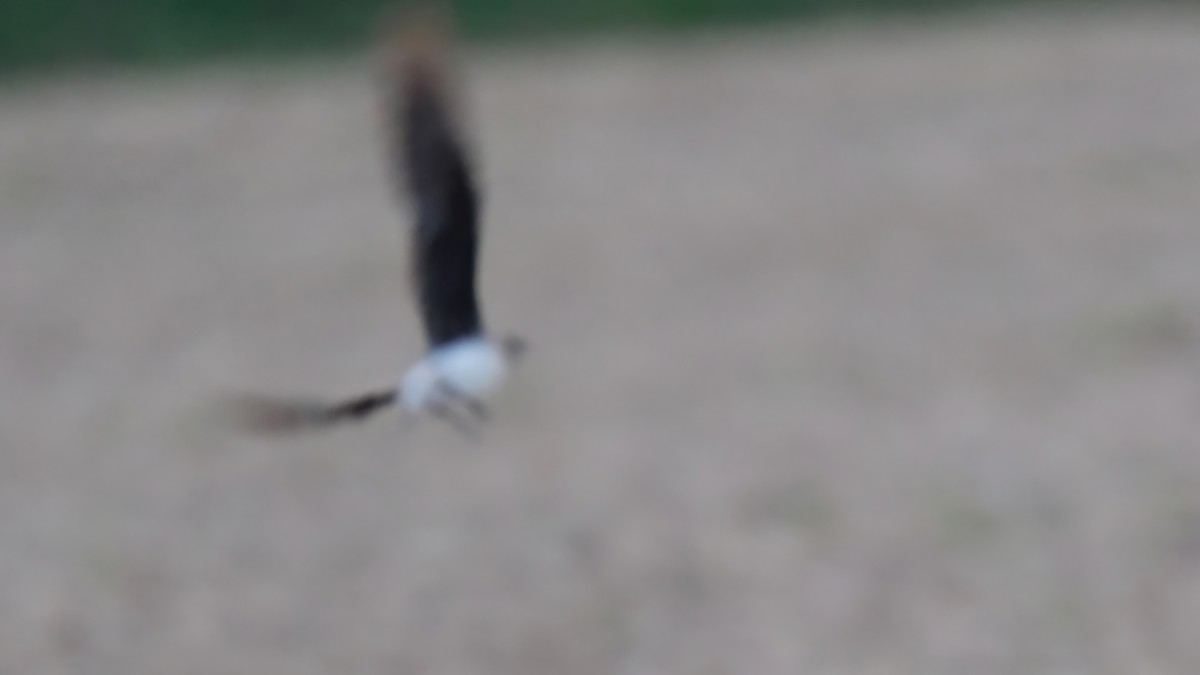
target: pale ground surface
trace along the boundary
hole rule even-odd
[[[321,437],[278,443],[232,437],[203,414],[212,393],[230,387],[336,395],[391,382],[420,348],[400,264],[402,220],[392,203],[376,143],[370,76],[358,65],[292,72],[202,73],[181,81],[56,82],[0,95],[0,673],[170,674],[325,673],[781,675],[839,674],[1200,673],[1200,14],[1124,13],[927,28],[778,34],[735,42],[476,55],[471,80],[487,178],[489,234],[484,284],[494,327],[520,329],[534,341],[533,358],[502,402],[487,445],[476,448],[438,427],[405,434],[394,417]]]

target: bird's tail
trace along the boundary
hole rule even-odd
[[[243,394],[233,398],[229,410],[234,416],[236,425],[246,431],[261,434],[276,434],[328,428],[344,423],[363,420],[396,404],[398,399],[396,390],[384,390],[333,401],[324,401],[312,399],[285,398]]]

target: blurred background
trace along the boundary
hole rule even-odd
[[[382,10],[406,3],[383,0],[212,0],[112,0],[103,4],[86,0],[7,0],[0,8],[0,65],[7,67],[49,64],[175,62],[205,58],[357,49]],[[905,15],[941,10],[1019,4],[1013,0],[607,0],[457,0],[454,4],[463,30],[474,38],[516,38],[620,29],[664,29],[765,21],[770,19],[813,20],[836,16]]]
[[[3,0],[0,4],[0,620],[0,673],[376,673],[601,674],[1193,674],[1200,663],[1200,117],[1200,12],[1190,3],[907,0],[461,0],[469,110],[487,201],[481,289],[491,327],[526,334],[534,347],[478,444],[433,424],[407,428],[392,416],[322,435],[282,440],[241,437],[213,412],[224,391],[337,395],[391,384],[423,349],[403,265],[407,214],[385,169],[369,43],[381,1]]]

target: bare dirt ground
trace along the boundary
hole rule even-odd
[[[378,146],[371,76],[363,64],[32,84],[0,93],[0,673],[121,674],[371,673],[508,674],[1139,674],[1200,672],[1200,13],[1123,11],[910,27],[796,31],[652,46],[633,42],[472,54],[470,79],[488,194],[488,234],[483,283],[491,325],[526,333],[535,347],[481,446],[434,426],[406,432],[394,417],[316,437],[278,442],[236,437],[204,411],[226,389],[341,394],[392,382],[422,347],[403,280],[401,227]]]

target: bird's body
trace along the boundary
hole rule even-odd
[[[508,362],[502,346],[485,337],[477,336],[463,338],[433,349],[422,359],[411,366],[404,375],[398,392],[401,403],[410,412],[417,413],[470,400],[481,402],[486,400],[499,389],[508,373]]]
[[[480,232],[480,195],[459,128],[447,55],[446,17],[440,13],[407,18],[388,30],[384,43],[384,110],[393,167],[397,172],[400,197],[413,208],[410,230],[411,277],[428,347],[424,356],[408,368],[397,387],[328,404],[269,401],[256,407],[272,428],[323,425],[348,419],[359,419],[394,405],[413,415],[430,413],[465,430],[464,408],[474,423],[486,419],[485,401],[501,387],[513,360],[525,350],[523,340],[509,336],[495,340],[486,330],[476,287]]]

